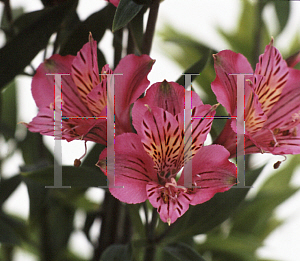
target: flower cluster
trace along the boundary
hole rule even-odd
[[[97,45],[90,35],[89,43],[85,44],[76,57],[55,55],[39,66],[32,82],[32,93],[40,112],[27,126],[29,130],[46,135],[54,135],[53,96],[53,78],[45,74],[63,73],[71,75],[62,77],[62,96],[54,99],[62,102],[62,139],[69,141],[76,139],[92,141],[106,145],[107,88],[109,75],[113,73],[123,75],[115,78],[115,111],[116,135],[114,147],[115,152],[114,165],[110,166],[107,160],[108,147],[100,154],[97,164],[106,174],[108,169],[115,169],[114,186],[110,187],[111,194],[121,201],[132,204],[140,203],[148,200],[159,213],[161,220],[170,224],[174,222],[187,211],[190,205],[197,205],[209,200],[217,193],[226,191],[236,184],[237,172],[236,165],[227,159],[242,152],[236,152],[236,121],[229,120],[218,138],[214,141],[214,145],[204,146],[206,138],[210,131],[217,105],[205,105],[194,91],[186,91],[184,87],[174,82],[158,82],[149,87],[148,75],[154,62],[148,55],[137,56],[131,55],[124,57],[113,72],[106,64],[102,69],[99,77],[97,58]],[[245,80],[245,153],[268,152],[275,154],[291,154],[300,153],[300,142],[298,129],[300,122],[300,71],[289,67],[271,41],[261,56],[254,72],[244,56],[227,50],[214,54],[216,77],[212,84],[212,89],[216,95],[219,103],[223,105],[232,117],[237,114],[237,85],[236,76],[230,74],[246,73],[253,74]],[[185,126],[185,97],[191,97],[191,125]],[[185,177],[190,177],[192,186],[185,186]],[[190,164],[192,170],[190,172],[185,169],[186,164]],[[191,135],[185,135],[191,127]],[[90,116],[94,119],[83,119]]]

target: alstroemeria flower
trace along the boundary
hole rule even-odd
[[[215,106],[203,105],[200,99],[196,93],[192,92],[192,116],[201,116],[192,120],[192,137],[186,139],[192,138],[192,145],[188,149],[184,144],[184,88],[178,84],[165,82],[155,84],[147,90],[146,96],[135,103],[132,114],[134,126],[138,134],[128,133],[117,136],[115,140],[115,165],[106,167],[111,170],[114,166],[115,176],[114,185],[123,187],[109,188],[112,195],[121,201],[128,203],[141,203],[148,199],[157,210],[162,221],[170,224],[174,222],[188,210],[190,204],[195,205],[202,203],[210,199],[218,192],[224,192],[236,183],[236,165],[228,161],[229,152],[222,146],[218,145],[202,146],[210,130],[212,122],[212,117],[215,113]],[[184,188],[184,164],[192,159],[192,180],[193,188]],[[99,157],[98,165],[105,173],[107,151],[105,149]]]
[[[264,54],[260,55],[254,74],[254,76],[246,76],[245,87],[245,153],[269,152],[276,155],[291,154],[300,154],[300,137],[299,133],[300,113],[300,71],[289,67],[277,49],[273,45],[273,39],[270,44],[266,46]],[[243,55],[235,53],[229,50],[224,50],[214,55],[215,63],[216,78],[212,84],[212,89],[217,97],[217,99],[226,109],[231,116],[237,115],[237,77],[229,74],[248,73],[254,73],[248,61]],[[220,144],[226,147],[230,152],[233,158],[236,154],[236,122],[232,120],[228,120],[223,131],[214,143]]]
[[[107,113],[107,84],[108,76],[104,75],[99,76],[97,57],[97,42],[90,37],[90,41],[78,52],[77,56],[61,56],[57,54],[48,59],[38,67],[37,71],[32,80],[32,94],[39,110],[38,114],[27,126],[30,131],[52,136],[54,135],[54,75],[45,75],[50,73],[69,74],[61,77],[62,85],[61,91],[62,97],[55,97],[56,102],[62,102],[62,139],[69,141],[76,139],[82,139],[88,141],[92,141],[106,145],[106,121],[105,117]],[[130,119],[130,105],[145,91],[149,84],[147,76],[154,62],[148,55],[137,56],[133,55],[128,55],[121,60],[114,72],[116,74],[123,74],[114,76],[115,96],[115,105],[116,135],[132,131]],[[114,73],[106,64],[102,69],[101,74],[109,74]],[[83,117],[81,118],[71,118],[73,117]],[[93,117],[88,119],[84,117]],[[96,118],[103,116],[103,118]]]

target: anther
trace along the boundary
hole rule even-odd
[[[85,151],[83,155],[78,159],[75,159],[74,161],[74,165],[75,167],[79,167],[81,164],[81,159],[86,155],[87,151],[86,140],[85,142]]]

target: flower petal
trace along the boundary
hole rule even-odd
[[[208,146],[202,147],[194,157],[192,164],[192,168],[193,183],[197,186],[202,187],[195,190],[194,197],[190,204],[195,205],[200,204],[208,200],[214,196],[218,192],[223,192],[229,190],[236,182],[237,174],[237,170],[235,164],[228,161],[229,153],[223,146],[217,145],[212,145]],[[178,182],[179,185],[184,185],[184,174],[185,176],[184,170]]]
[[[257,81],[257,78],[254,79],[254,91],[258,96],[259,102],[264,113],[267,114],[279,99],[282,91],[288,79],[289,70],[285,61],[282,57],[280,53],[273,45],[273,39],[270,44],[266,46],[264,54],[260,55],[259,62],[256,67],[255,74],[264,76]]]
[[[128,55],[122,59],[116,68],[114,72],[116,74],[123,74],[121,75],[115,76],[115,106],[116,128],[116,135],[120,134],[123,132],[132,132],[132,129],[130,119],[130,105],[134,102],[141,96],[148,86],[150,82],[148,81],[147,76],[151,69],[154,62],[148,55],[134,56],[136,55]]]
[[[279,128],[285,126],[290,122],[293,121],[293,115],[300,112],[300,71],[295,69],[289,68],[289,77],[285,87],[282,92],[280,98],[277,103],[276,103],[268,114],[268,119],[266,123],[265,122],[265,127],[271,129]]]
[[[254,73],[249,63],[246,58],[242,55],[228,50],[224,50],[214,55],[214,57],[216,76],[215,80],[212,82],[211,87],[217,98],[218,102],[222,104],[230,115],[236,115],[237,97],[237,81],[236,76],[228,74],[250,73]]]
[[[93,114],[95,116],[99,116],[99,115],[103,110],[105,107],[107,103],[107,79],[104,79],[104,80],[91,90],[86,97],[86,100],[88,107]]]
[[[124,186],[124,188],[110,188],[111,194],[122,202],[131,203],[139,203],[144,201],[147,199],[146,188],[146,184],[152,180],[157,181],[156,173],[153,168],[153,162],[144,150],[139,136],[132,133],[126,133],[116,137],[115,142],[115,162],[114,166],[106,166],[112,170],[115,169],[115,186]],[[105,165],[105,160],[107,153],[107,148],[100,155],[97,165],[103,169]]]
[[[36,73],[33,78],[32,83],[32,94],[38,108],[48,107],[54,104],[54,75],[45,75],[48,74],[67,74],[71,72],[71,64],[74,58],[73,56],[62,56],[55,54],[48,59],[38,67]],[[61,90],[63,105],[63,112],[64,116],[86,116],[90,114],[89,110],[86,107],[80,98],[79,94],[73,81],[72,80],[71,76],[63,75],[61,78]],[[56,93],[60,92],[58,89]]]
[[[77,87],[80,94],[81,98],[86,105],[88,104],[86,98],[92,89],[100,83],[99,76],[98,64],[97,59],[97,42],[93,40],[93,39],[90,33],[89,42],[90,43],[86,43],[78,53],[74,60],[72,64],[72,77]],[[88,116],[94,116],[92,115],[85,115]]]
[[[172,175],[176,173],[181,167],[183,163],[178,156],[183,149],[183,131],[179,127],[178,123],[173,115],[166,111],[157,107],[150,108],[144,115],[141,127],[138,132],[139,136],[142,137],[142,142],[145,150],[153,159],[154,163],[154,167],[158,173],[162,178],[166,175]]]
[[[178,114],[184,110],[185,98],[185,91],[184,87],[174,82],[168,82],[165,80],[162,82],[158,82],[152,85],[147,91],[145,97],[137,100],[134,104],[132,111],[133,124],[136,130],[140,126],[142,118],[147,109],[144,105],[146,104],[150,106],[151,108],[156,107],[162,108],[170,113],[174,116]],[[199,106],[203,104],[196,92],[192,92],[192,107]]]
[[[180,151],[184,156],[184,162],[189,161],[197,152],[202,146],[207,137],[207,136],[210,131],[213,120],[213,116],[215,115],[215,111],[216,107],[213,107],[209,105],[200,105],[192,109],[192,118],[191,122],[192,126],[192,142],[191,147],[184,146],[184,151]],[[184,114],[184,110],[175,118],[178,120],[180,128],[184,130],[184,121],[185,117]],[[186,137],[185,141],[186,145],[191,137]],[[186,129],[191,126],[187,126],[184,133],[187,133]]]
[[[155,182],[149,182],[146,187],[147,191],[147,195],[150,202],[157,210],[159,214],[162,221],[170,224],[173,223],[188,210],[190,201],[192,200],[193,196],[185,193],[181,190],[178,191],[173,198],[169,197],[164,194],[165,187]]]

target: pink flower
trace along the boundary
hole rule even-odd
[[[300,137],[299,133],[300,113],[300,71],[289,67],[277,49],[273,45],[273,39],[270,44],[266,46],[264,54],[260,55],[254,74],[254,76],[246,76],[245,87],[245,153],[269,152],[276,155],[289,154],[300,154]],[[217,99],[226,109],[229,114],[233,116],[236,115],[237,109],[237,77],[229,74],[248,73],[253,73],[251,66],[243,55],[235,53],[229,50],[224,50],[214,55],[215,63],[216,78],[212,84],[212,89],[217,97]],[[214,143],[220,144],[224,146],[230,151],[231,157],[236,156],[236,122],[232,120],[228,120],[222,132]]]
[[[57,54],[54,55],[39,66],[32,82],[32,94],[39,109],[38,115],[27,125],[28,129],[33,132],[39,132],[44,135],[54,136],[54,76],[45,74],[53,73],[68,74],[61,77],[62,83],[61,94],[62,92],[62,101],[57,96],[55,100],[62,103],[62,116],[67,118],[62,118],[62,139],[69,141],[76,139],[82,139],[88,141],[94,141],[106,145],[106,125],[107,91],[107,76],[103,75],[99,76],[97,57],[97,42],[93,40],[90,34],[90,41],[78,52],[77,56],[61,56]],[[145,55],[140,56],[128,55],[120,61],[114,72],[117,74],[124,74],[115,76],[115,103],[116,135],[132,131],[130,120],[130,105],[145,91],[149,84],[147,76],[154,62],[149,56]],[[102,74],[111,74],[112,70],[106,64],[102,69]],[[71,117],[100,117],[105,116],[102,118],[89,119],[75,118]]]
[[[148,199],[157,210],[162,221],[169,224],[174,222],[188,210],[189,204],[196,205],[211,199],[215,193],[227,191],[236,181],[236,166],[228,161],[229,152],[221,145],[202,146],[210,130],[212,122],[212,117],[215,113],[215,106],[203,105],[200,99],[196,93],[192,92],[192,116],[203,116],[192,120],[192,144],[190,149],[184,146],[184,88],[178,84],[165,82],[155,84],[148,89],[145,97],[135,102],[132,115],[133,121],[137,134],[127,133],[116,137],[115,144],[115,186],[124,186],[124,188],[109,188],[112,195],[121,201],[132,204],[143,202]],[[192,184],[198,188],[184,188],[184,164],[192,159]],[[97,165],[105,171],[107,150],[100,155]],[[108,166],[110,170],[114,166]]]

